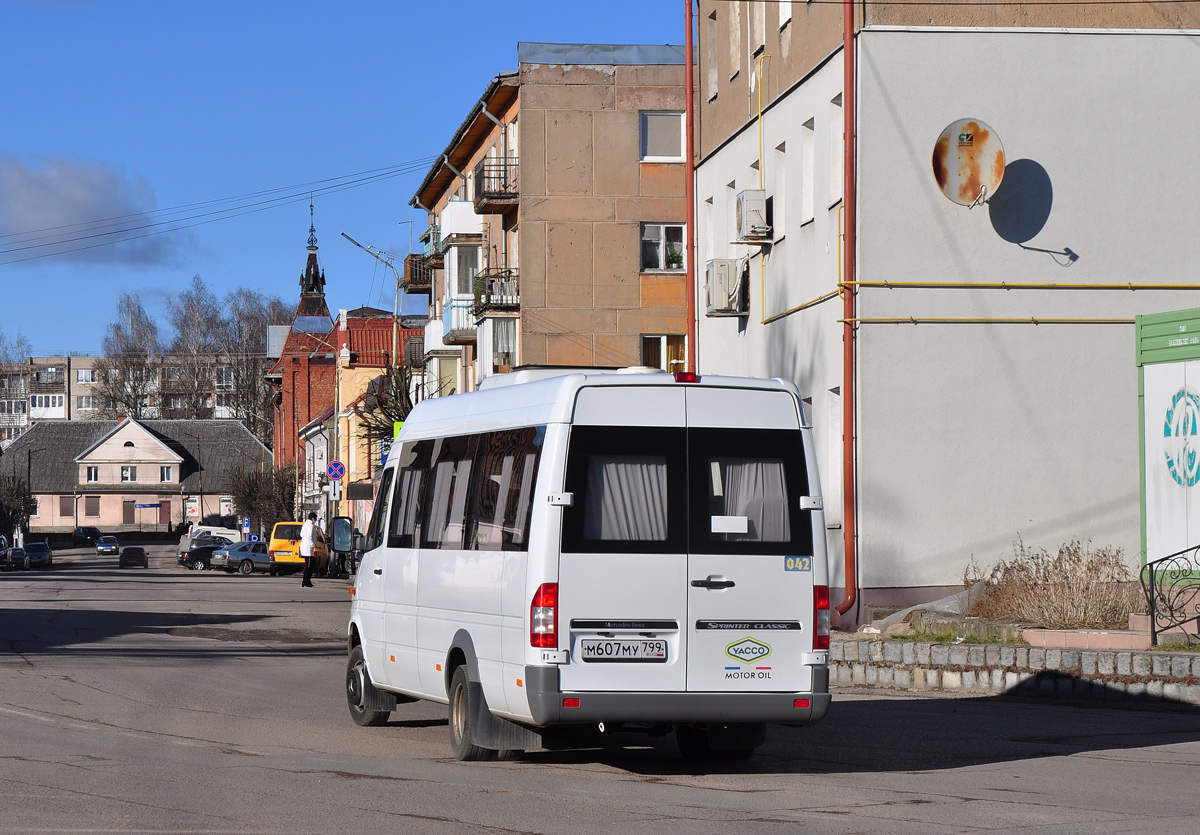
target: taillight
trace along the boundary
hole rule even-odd
[[[556,649],[558,644],[557,635],[557,583],[543,583],[537,590],[532,600],[530,614],[530,642],[532,647]]]
[[[699,375],[693,372],[685,371],[678,371],[674,373],[675,382],[680,383],[698,383],[700,379]]]
[[[815,585],[813,589],[814,595],[814,607],[815,625],[813,650],[828,650],[830,646],[831,618],[829,588],[823,585]]]

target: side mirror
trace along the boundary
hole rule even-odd
[[[349,553],[353,547],[353,519],[345,515],[332,518],[330,527],[331,535],[331,550],[342,553]]]

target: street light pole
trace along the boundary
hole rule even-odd
[[[376,253],[371,245],[364,246],[342,231],[341,235],[353,244],[390,268],[395,273],[396,284],[394,308],[392,358],[391,365],[399,365],[397,358],[398,344],[399,299],[401,284],[401,277],[391,258],[385,258]]]

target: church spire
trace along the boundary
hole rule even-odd
[[[308,241],[308,247],[310,251],[315,251],[317,248],[317,240],[315,231],[314,208],[311,194],[310,197],[310,227]]]
[[[325,283],[325,277],[317,262],[317,239],[315,231],[314,206],[310,194],[310,228],[307,243],[308,253],[306,267],[300,278],[300,283],[302,294],[323,294]]]

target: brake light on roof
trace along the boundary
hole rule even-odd
[[[694,372],[686,371],[678,371],[674,373],[675,382],[680,383],[698,383],[700,380],[700,376]]]
[[[824,585],[814,585],[813,589],[814,597],[814,612],[815,624],[813,650],[828,650],[830,645],[831,617],[829,587]]]
[[[530,643],[532,647],[556,649],[558,644],[557,637],[557,583],[543,583],[537,590],[531,603],[530,616]]]

